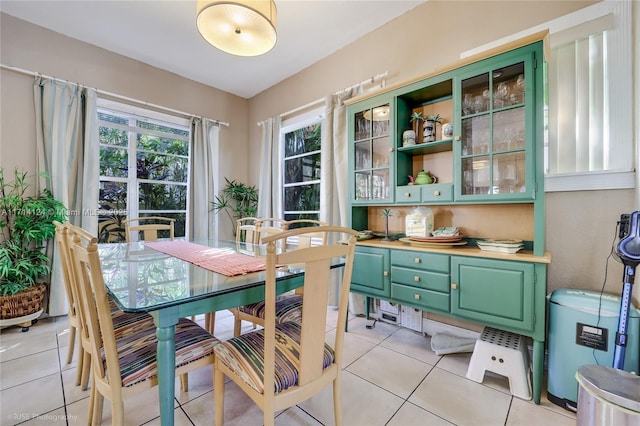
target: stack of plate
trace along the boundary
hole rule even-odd
[[[516,253],[523,248],[522,240],[503,240],[487,239],[485,240],[479,240],[476,242],[478,246],[481,250],[497,252],[512,254]]]
[[[456,246],[466,245],[468,243],[466,241],[462,241],[463,237],[462,235],[455,235],[451,236],[443,236],[421,237],[414,237],[400,238],[400,242],[408,243],[415,246],[422,247],[440,247],[440,248]]]

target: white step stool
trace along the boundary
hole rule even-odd
[[[482,384],[486,370],[505,376],[509,379],[510,391],[515,396],[527,400],[531,400],[531,391],[530,370],[528,352],[523,336],[489,327],[485,327],[480,337],[476,342],[466,376],[467,378]]]

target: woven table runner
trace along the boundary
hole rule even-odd
[[[145,246],[188,262],[214,272],[228,276],[232,276],[266,270],[266,259],[237,253],[231,249],[227,249],[213,248],[189,242],[177,241],[147,242]]]

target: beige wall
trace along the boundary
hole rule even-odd
[[[587,6],[594,2],[560,1],[429,1],[279,84],[251,99],[249,115],[251,150],[259,150],[260,134],[254,123],[315,100],[381,72],[388,71],[388,84],[393,85],[431,72],[458,60],[461,52],[526,29]],[[616,223],[621,213],[630,212],[638,207],[633,189],[612,191],[588,191],[547,194],[547,249],[553,254],[548,276],[548,291],[558,288],[578,288],[600,290],[604,281],[606,259],[611,249]],[[622,268],[620,263],[610,260],[605,290],[618,295],[621,290]],[[257,180],[257,163],[250,167],[250,179]],[[640,283],[634,291],[636,305],[640,307]]]
[[[246,156],[246,152],[260,153],[260,132],[256,122],[292,109],[381,72],[388,71],[388,84],[395,84],[431,72],[457,60],[461,52],[582,8],[593,2],[547,1],[529,2],[441,1],[431,0],[248,101],[33,25],[0,13],[0,63],[35,71],[176,109],[229,122],[232,126],[221,129],[221,146],[225,160],[221,162],[221,175],[256,184],[259,168],[257,155]],[[638,208],[634,190],[590,191],[547,194],[547,247],[553,257],[548,276],[549,290],[567,287],[599,290],[604,280],[606,258],[610,251],[615,226],[620,214]],[[31,77],[0,69],[0,167],[22,166],[32,171],[35,167],[35,155]],[[612,293],[620,293],[622,270],[619,263],[611,260],[605,289]],[[640,283],[634,290],[636,304],[640,305]],[[640,13],[637,6],[634,11],[636,18]]]

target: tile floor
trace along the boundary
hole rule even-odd
[[[483,385],[464,378],[471,354],[453,354],[438,356],[431,351],[429,338],[407,329],[378,322],[373,330],[364,327],[371,322],[359,317],[350,319],[350,331],[346,334],[343,373],[344,425],[508,425],[575,425],[575,415],[548,402],[544,393],[541,406],[510,396],[507,378],[487,373]],[[68,347],[68,325],[66,316],[41,320],[25,334],[16,327],[4,329],[0,334],[0,425],[87,425],[88,393],[74,385],[76,359],[69,365],[65,364]],[[176,386],[175,425],[213,425],[214,410],[211,369],[204,368],[190,374],[188,392],[181,392]],[[276,419],[276,425],[333,425],[332,393],[329,389],[299,405],[281,412]],[[232,382],[226,386],[225,425],[262,425],[262,412]],[[127,425],[160,425],[155,387],[125,402]],[[224,340],[232,336],[233,317],[226,311],[217,314],[216,336]],[[327,341],[333,341],[335,334],[336,312],[330,308],[327,326]],[[105,401],[103,424],[111,423],[109,404]]]

